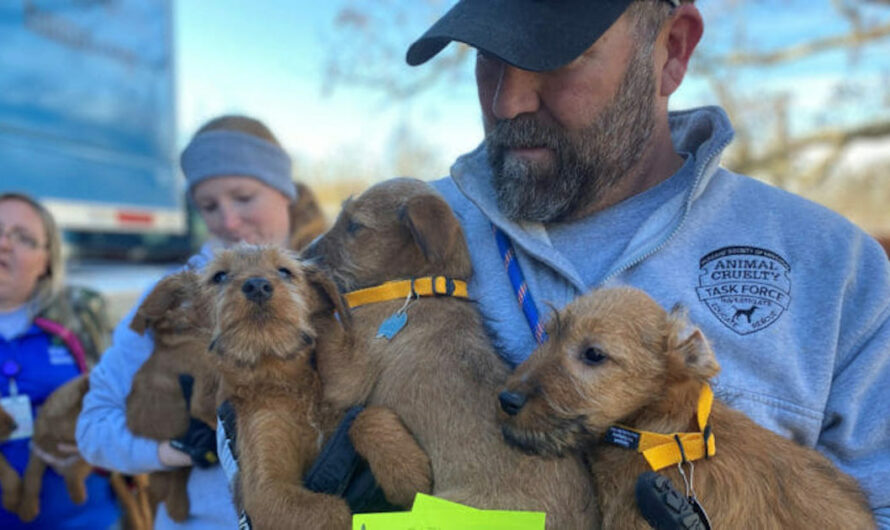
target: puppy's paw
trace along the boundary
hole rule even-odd
[[[432,493],[432,473],[429,458],[395,413],[383,407],[368,407],[357,416],[350,430],[350,438],[358,453],[367,460],[374,476],[389,502],[401,506],[410,507],[417,492]]]
[[[19,519],[26,523],[33,521],[39,514],[39,501],[37,497],[29,497],[23,498],[19,505],[17,512]]]
[[[2,503],[3,509],[9,512],[16,512],[21,500],[21,480],[17,477],[11,477],[2,481]]]

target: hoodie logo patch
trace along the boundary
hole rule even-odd
[[[697,289],[698,297],[723,324],[740,335],[745,335],[759,331],[771,325],[788,309],[791,299],[791,268],[787,261],[774,252],[759,247],[723,247],[706,255],[700,261],[699,285]]]

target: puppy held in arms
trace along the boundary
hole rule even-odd
[[[302,254],[330,274],[342,290],[351,309],[354,339],[350,347],[337,350],[331,355],[319,355],[318,365],[327,399],[344,407],[356,404],[393,410],[429,457],[434,496],[486,509],[545,511],[548,529],[588,529],[597,527],[592,484],[580,457],[546,458],[526,454],[507,445],[501,436],[496,398],[510,371],[491,345],[475,305],[468,298],[466,282],[473,272],[469,252],[460,224],[443,198],[424,182],[410,179],[395,179],[374,185],[356,198],[346,202],[333,227]]]
[[[670,478],[678,491],[691,491],[716,528],[874,528],[875,523],[865,497],[855,481],[835,468],[826,457],[758,426],[745,415],[714,399],[707,381],[719,371],[715,356],[699,329],[691,329],[682,310],[666,311],[641,290],[627,287],[597,290],[581,297],[553,316],[549,325],[550,339],[512,374],[500,396],[504,434],[509,443],[539,454],[586,453],[596,485],[604,528],[649,528],[635,506],[635,489],[639,475],[652,469]],[[682,476],[677,465],[685,460]]]
[[[336,425],[336,415],[321,404],[321,383],[315,368],[316,331],[313,322],[314,315],[323,312],[332,317],[338,293],[321,275],[297,261],[286,251],[271,247],[241,246],[218,253],[206,268],[202,281],[212,305],[213,334],[210,350],[216,357],[221,379],[220,399],[229,399],[235,409],[237,433],[236,449],[241,467],[235,493],[236,504],[250,515],[254,529],[348,528],[351,520],[350,510],[341,498],[309,491],[302,486],[302,478],[319,453],[324,434]]]

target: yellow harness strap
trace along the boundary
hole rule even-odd
[[[420,278],[387,282],[381,285],[349,292],[344,295],[346,302],[350,309],[367,304],[386,301],[405,299],[410,295],[419,296],[449,296],[467,299],[468,295],[466,282],[449,278],[444,276],[433,276]]]
[[[697,411],[697,418],[700,432],[663,434],[637,430],[618,425],[612,427],[606,432],[605,441],[614,445],[635,450],[644,456],[652,469],[656,471],[675,464],[707,458],[714,455],[716,451],[716,443],[708,421],[714,397],[711,387],[705,383],[700,394]]]

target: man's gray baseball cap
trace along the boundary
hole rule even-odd
[[[406,55],[407,64],[414,66],[424,63],[442,50],[451,41],[463,42],[487,54],[495,56],[507,63],[524,70],[543,71],[554,70],[571,62],[591,46],[624,12],[633,0],[461,0],[441,18],[419,39],[411,45]]]

